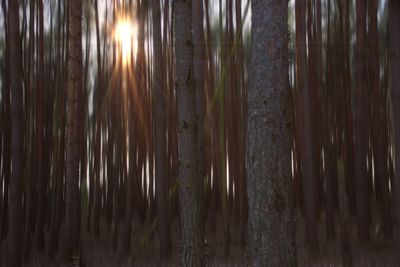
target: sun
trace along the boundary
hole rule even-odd
[[[120,18],[115,25],[114,34],[114,39],[117,44],[118,50],[120,55],[122,59],[123,64],[125,65],[130,61],[132,54],[135,58],[137,51],[137,28],[135,23],[131,19],[125,18]]]

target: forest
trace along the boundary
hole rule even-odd
[[[400,0],[0,0],[0,266],[308,266],[400,266],[400,68]]]

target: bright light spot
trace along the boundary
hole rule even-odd
[[[115,28],[114,34],[114,38],[118,46],[118,50],[124,64],[124,65],[130,61],[132,55],[136,57],[137,47],[137,28],[135,24],[131,20],[126,18],[122,18],[117,21]]]

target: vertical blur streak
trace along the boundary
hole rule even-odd
[[[21,73],[22,67],[20,44],[19,22],[19,0],[9,1],[9,21],[8,25],[9,43],[9,62],[13,61],[13,64],[10,64],[10,73],[11,111],[11,129],[12,134],[11,141],[11,174],[9,186],[9,205],[8,224],[9,228],[8,235],[8,242],[7,265],[11,267],[16,267],[21,266],[22,232],[22,199],[23,179],[22,172],[23,168],[22,164],[23,148],[22,132],[23,128],[22,97],[23,99],[22,77]]]

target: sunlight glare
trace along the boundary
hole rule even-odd
[[[133,56],[136,56],[137,48],[137,29],[135,24],[130,20],[126,18],[121,18],[117,23],[115,27],[114,37],[119,47],[120,54],[122,58],[124,65],[129,62],[131,57],[131,53],[133,53]]]

